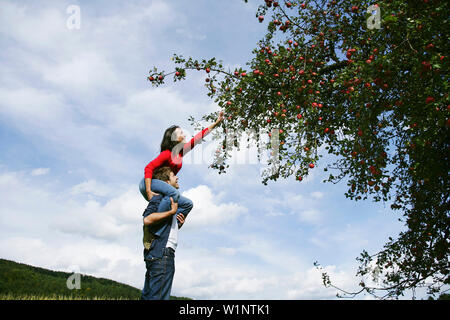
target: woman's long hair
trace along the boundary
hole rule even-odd
[[[161,144],[161,152],[168,150],[172,151],[172,149],[180,142],[176,142],[178,141],[172,139],[173,134],[176,129],[180,127],[176,125],[174,125],[165,130]]]

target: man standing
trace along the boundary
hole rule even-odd
[[[144,227],[143,225],[144,236],[143,240],[144,246],[144,258],[146,265],[146,270],[145,281],[141,299],[144,300],[169,300],[175,269],[174,260],[176,247],[178,242],[178,229],[184,224],[184,216],[182,212],[177,212],[178,204],[173,202],[173,198],[164,197],[160,194],[152,197],[146,209],[143,214],[144,218]],[[173,172],[170,167],[159,167],[153,174],[153,178],[163,181],[178,189],[178,178]],[[186,212],[187,214],[192,208],[192,203]]]

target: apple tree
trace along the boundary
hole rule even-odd
[[[431,295],[440,293],[449,285],[449,184],[448,177],[450,161],[448,59],[449,48],[448,33],[449,2],[437,0],[419,0],[415,1],[389,0],[375,2],[364,0],[302,1],[264,0],[258,8],[255,22],[267,27],[267,33],[259,42],[245,68],[231,70],[215,59],[185,58],[177,53],[173,58],[175,65],[173,73],[151,69],[148,79],[154,86],[162,85],[169,76],[175,81],[185,79],[189,70],[204,72],[207,93],[225,112],[221,144],[212,167],[225,174],[231,149],[239,146],[236,140],[230,142],[226,132],[251,130],[259,148],[271,148],[268,142],[262,143],[262,136],[276,134],[279,141],[276,154],[268,161],[272,168],[262,174],[262,183],[283,178],[297,180],[299,184],[310,172],[322,166],[327,173],[326,182],[347,184],[345,196],[356,201],[368,199],[389,202],[406,226],[396,239],[390,238],[379,253],[371,254],[364,251],[359,258],[360,266],[356,276],[361,277],[359,292],[343,292],[351,296],[364,292],[385,298],[396,297],[420,287],[426,287]],[[329,275],[323,272],[324,285],[333,286]],[[204,115],[202,120],[213,121],[217,113]]]

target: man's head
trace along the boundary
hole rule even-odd
[[[165,182],[177,189],[179,189],[178,181],[178,177],[174,174],[171,168],[167,166],[166,166],[156,169],[153,173],[153,174],[152,178],[160,180]]]

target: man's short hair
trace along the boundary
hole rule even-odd
[[[156,169],[153,173],[152,177],[153,179],[157,179],[165,182],[170,180],[170,172],[173,172],[171,168],[167,166],[163,166]]]

